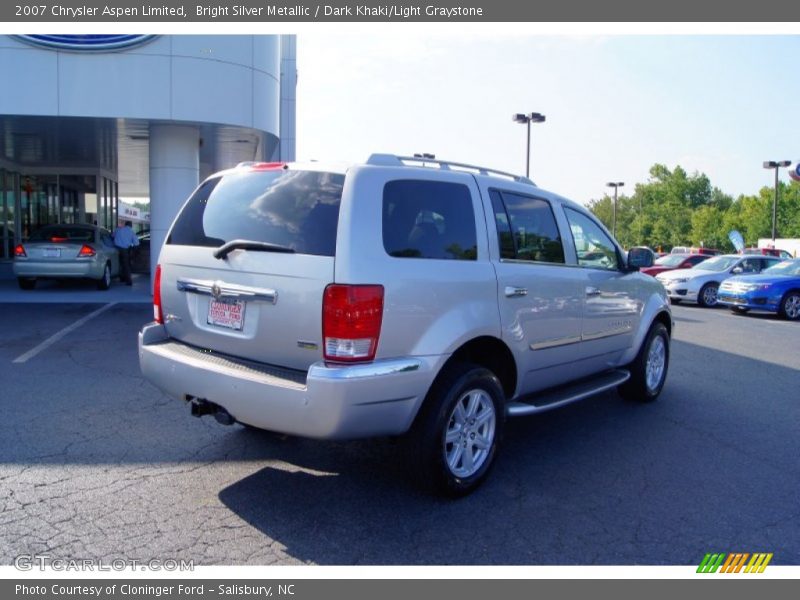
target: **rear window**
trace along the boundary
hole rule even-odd
[[[52,226],[39,229],[30,236],[30,241],[76,242],[94,242],[94,230],[88,228],[64,226]]]
[[[388,182],[384,187],[383,200],[383,241],[386,252],[393,257],[460,260],[477,260],[476,227],[471,194],[466,185],[453,183],[417,180],[397,180]]]
[[[209,180],[202,184],[181,211],[171,231],[166,243],[176,245],[218,247],[230,241],[238,239],[261,242],[290,247],[297,253],[328,256],[334,256],[340,204],[345,175],[323,172],[282,170],[244,171]]]

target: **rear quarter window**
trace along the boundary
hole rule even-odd
[[[298,253],[328,256],[334,256],[340,204],[345,175],[324,172],[275,169],[263,171],[243,171],[208,180],[200,186],[185,205],[175,222],[166,243],[174,245],[217,247],[236,239],[263,242],[289,247]]]
[[[384,185],[382,231],[385,251],[391,256],[401,258],[440,259],[449,260],[477,260],[476,226],[471,193],[466,185],[456,183],[421,180],[394,180]]]

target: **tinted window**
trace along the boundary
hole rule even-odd
[[[551,263],[564,263],[563,248],[559,232],[551,207],[547,201],[509,192],[498,192],[494,190],[490,192],[500,244],[500,253],[502,258],[515,258],[521,260]]]
[[[466,185],[446,182],[407,180],[390,181],[384,186],[382,227],[384,248],[388,254],[395,257],[461,260],[477,260],[476,230],[471,194]]]
[[[708,256],[693,256],[688,259],[689,263],[693,266],[698,264],[708,259]]]
[[[218,247],[231,240],[240,239],[270,243],[289,247],[299,253],[333,256],[335,252],[337,226],[344,175],[309,171],[281,170],[235,172],[206,182],[193,195],[180,213],[167,240],[167,244]]]
[[[95,234],[94,229],[86,227],[54,226],[47,226],[33,233],[30,237],[30,241],[76,242],[93,242],[95,238]]]
[[[585,267],[612,270],[617,270],[619,265],[616,248],[610,237],[605,233],[597,223],[587,216],[569,208],[564,208],[573,236],[579,265]]]
[[[750,259],[745,259],[738,265],[742,270],[743,273],[756,273],[761,271],[763,262],[761,258],[748,258]]]
[[[492,203],[496,226],[498,235],[499,249],[501,258],[512,259],[516,259],[516,247],[511,229],[509,218],[506,209],[499,192],[495,190],[490,190],[490,196]]]

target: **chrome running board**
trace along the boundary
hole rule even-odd
[[[630,371],[618,369],[572,384],[548,390],[529,396],[522,400],[508,403],[506,407],[506,412],[509,417],[521,416],[535,414],[554,409],[586,398],[614,388],[630,379]]]

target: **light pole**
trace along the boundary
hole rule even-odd
[[[530,177],[530,165],[531,135],[531,129],[530,127],[531,123],[540,123],[545,122],[546,118],[543,114],[535,112],[527,114],[518,113],[512,116],[513,120],[518,123],[527,125],[527,140],[526,163],[526,177]]]
[[[766,169],[775,169],[774,190],[774,197],[772,215],[772,237],[773,243],[777,236],[777,217],[778,195],[778,172],[780,167],[786,167],[790,166],[791,162],[790,160],[783,160],[779,161],[764,161],[762,166]]]
[[[613,187],[614,189],[613,215],[612,234],[616,239],[616,232],[617,210],[618,188],[624,186],[624,182],[609,182],[605,185],[608,187]]]

